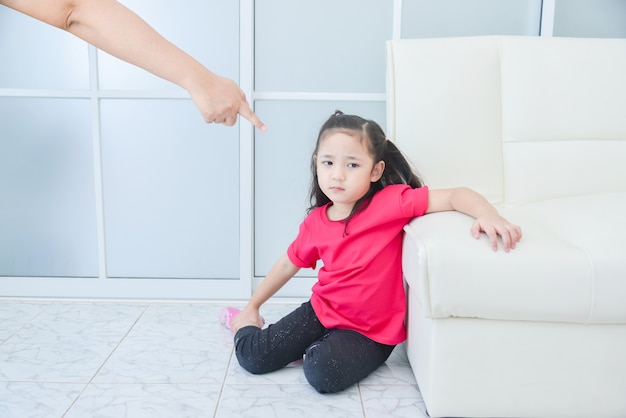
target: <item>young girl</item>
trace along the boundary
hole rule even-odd
[[[403,228],[412,218],[432,212],[456,210],[475,217],[471,232],[477,239],[481,231],[487,234],[495,251],[500,236],[505,251],[514,248],[521,237],[521,230],[499,215],[493,206],[478,194],[466,188],[429,190],[412,171],[408,162],[375,122],[337,111],[321,128],[312,160],[311,206],[296,238],[271,270],[241,312],[234,308],[226,308],[222,313],[222,322],[233,331],[237,358],[242,367],[252,373],[259,374],[274,371],[304,357],[303,368],[308,382],[320,393],[338,392],[360,381],[384,363],[396,345],[406,340],[405,323],[406,303],[401,268],[401,251]],[[263,320],[259,315],[259,308],[302,268],[315,268],[317,260],[324,261],[310,300],[276,323],[262,330]]]

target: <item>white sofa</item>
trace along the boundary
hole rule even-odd
[[[523,37],[472,37],[389,41],[387,45],[387,131],[409,158],[430,188],[467,186],[483,193],[509,220],[522,226],[524,236],[516,250],[492,252],[484,235],[478,242],[469,233],[471,218],[455,212],[432,214],[413,220],[406,228],[402,261],[409,299],[407,353],[430,416],[436,417],[626,417],[626,39],[591,39]]]

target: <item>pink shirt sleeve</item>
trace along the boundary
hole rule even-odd
[[[307,223],[308,217],[301,223],[298,235],[294,241],[290,245],[287,250],[287,254],[291,262],[295,265],[301,268],[308,268],[315,269],[316,267],[317,260],[319,260],[319,254],[317,248],[311,243],[310,234],[307,227]],[[308,215],[312,216],[314,212]]]

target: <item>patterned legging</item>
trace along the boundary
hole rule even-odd
[[[345,330],[327,329],[319,321],[310,303],[306,302],[282,319],[262,330],[257,327],[249,326],[239,329],[234,338],[237,360],[242,367],[253,374],[262,374],[277,370],[294,361],[304,358],[303,369],[308,382],[320,393],[330,393],[342,391],[363,379],[385,362],[393,350],[395,346],[378,343],[357,332]]]

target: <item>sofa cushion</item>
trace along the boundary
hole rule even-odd
[[[388,43],[388,55],[394,66],[387,71],[387,90],[390,94],[387,102],[387,127],[389,136],[410,159],[429,186],[439,188],[463,185],[479,191],[493,203],[503,203],[503,194],[501,123],[501,95],[498,38],[469,38],[411,39]],[[396,109],[401,110],[396,119]],[[458,182],[461,175],[463,183]]]
[[[622,39],[541,38],[536,37],[469,37],[465,38],[409,39],[388,42],[387,101],[387,132],[414,164],[428,185],[434,188],[466,186],[478,191],[494,204],[517,205],[549,198],[574,196],[583,193],[626,191],[626,170],[622,168],[626,149],[626,83],[620,82],[626,72],[626,41]]]
[[[503,37],[499,39],[500,65],[502,132],[506,205],[511,206],[545,199],[620,191],[626,192],[626,171],[623,166],[626,150],[626,83],[620,82],[626,73],[626,42],[622,39],[601,39],[555,38],[545,42],[541,39],[529,37]]]
[[[523,226],[524,237],[515,250],[508,253],[491,251],[487,238],[483,233],[478,243],[469,233],[473,219],[457,212],[433,213],[413,220],[406,228],[403,256],[403,268],[408,285],[416,289],[426,316],[432,318],[461,317],[503,320],[546,321],[580,323],[626,323],[626,304],[622,302],[626,291],[626,239],[626,221],[623,211],[626,206],[626,192],[549,200],[514,208],[499,208],[500,212],[511,221]]]

